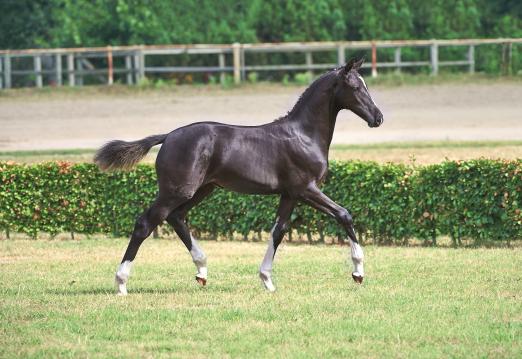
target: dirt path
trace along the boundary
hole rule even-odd
[[[63,148],[94,148],[112,138],[134,139],[157,133],[165,133],[177,127],[194,122],[211,120],[228,123],[253,125],[271,121],[290,109],[303,89],[291,86],[263,85],[229,90],[178,87],[173,90],[153,91],[127,91],[113,93],[109,91],[76,91],[25,96],[21,94],[0,96],[0,150],[17,150]],[[371,129],[361,120],[351,113],[344,111],[339,116],[333,143],[360,143],[402,141],[445,140],[522,140],[522,85],[518,83],[491,83],[403,86],[394,88],[376,86],[370,90],[385,115],[385,123],[380,129]]]

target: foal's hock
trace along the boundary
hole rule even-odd
[[[321,192],[319,185],[327,175],[328,152],[332,138],[337,115],[341,109],[349,109],[367,122],[370,127],[379,127],[383,122],[383,115],[374,102],[363,79],[358,72],[363,60],[352,60],[344,66],[325,73],[308,87],[288,114],[270,123],[258,126],[237,126],[211,122],[195,123],[175,130],[167,134],[150,136],[134,142],[112,141],[103,146],[96,154],[94,160],[102,170],[129,169],[141,160],[154,145],[162,144],[156,160],[159,192],[153,203],[136,221],[130,242],[116,273],[117,292],[122,295],[127,294],[126,285],[134,259],[141,244],[159,224],[166,220],[174,229],[189,251],[197,269],[196,280],[203,286],[207,281],[207,263],[205,255],[195,238],[191,235],[185,219],[189,210],[198,204],[218,186],[237,192],[251,194],[280,195],[280,201],[268,248],[260,268],[259,275],[267,291],[276,291],[272,279],[272,270],[275,253],[288,227],[292,211],[298,202],[303,202],[335,218],[345,230],[351,244],[351,256],[354,264],[353,279],[358,283],[362,283],[364,275],[363,263],[364,255],[356,237],[351,216],[347,210],[337,204]]]

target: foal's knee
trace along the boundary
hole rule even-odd
[[[288,221],[280,223],[279,222],[275,225],[272,231],[272,237],[274,249],[277,249],[283,238],[289,229],[289,225]]]
[[[139,216],[135,223],[135,225],[133,233],[133,237],[141,239],[144,239],[149,235],[150,231],[150,225],[146,217],[146,215],[142,215],[140,216]]]
[[[337,214],[337,218],[340,223],[347,227],[353,227],[353,219],[349,212],[345,208],[341,208],[338,212]]]
[[[184,220],[186,214],[183,212],[176,210],[175,210],[168,215],[167,219],[166,219],[168,223],[174,226],[177,225],[181,224],[185,221]]]
[[[272,232],[272,236],[273,238],[277,238],[282,236],[288,231],[289,227],[288,222],[285,222],[281,223],[277,223],[274,227],[273,231]]]

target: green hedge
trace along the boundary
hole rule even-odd
[[[357,231],[363,238],[378,242],[401,242],[411,237],[432,241],[443,234],[451,237],[457,245],[463,237],[478,240],[509,240],[522,239],[522,161],[497,161],[481,159],[463,162],[449,162],[423,167],[414,167],[396,164],[379,164],[372,162],[334,162],[330,164],[330,173],[323,189],[335,201],[348,208],[353,215]],[[141,165],[131,172],[102,173],[92,164],[49,163],[33,165],[22,165],[0,162],[0,228],[6,232],[20,232],[36,237],[39,232],[46,232],[52,235],[65,232],[86,234],[103,233],[126,236],[132,230],[135,218],[150,204],[156,194],[156,181],[154,167]],[[200,234],[228,237],[268,231],[272,227],[278,200],[277,196],[247,196],[219,190],[190,212],[189,219],[192,228]],[[335,221],[301,204],[292,215],[292,228],[312,240],[324,240],[324,236],[345,237]]]

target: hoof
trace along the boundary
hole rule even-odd
[[[363,280],[364,277],[358,274],[354,273],[352,273],[352,277],[355,282],[359,284],[362,284]]]
[[[260,278],[265,289],[269,292],[271,292],[271,293],[276,291],[276,289],[272,281],[271,277],[263,273],[260,273]]]
[[[117,289],[116,294],[119,296],[126,296],[128,293],[125,284],[117,283],[116,284]]]
[[[204,286],[206,286],[207,279],[196,276],[195,278],[199,285]]]

